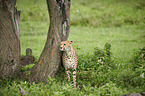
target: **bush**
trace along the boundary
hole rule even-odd
[[[85,55],[82,55],[78,56],[78,66],[77,81],[80,88],[83,88],[83,86],[101,87],[110,82],[110,81],[118,85],[118,87],[120,86],[123,88],[131,89],[137,86],[139,87],[138,92],[143,91],[142,88],[140,90],[140,86],[141,87],[145,88],[144,83],[145,83],[144,76],[145,69],[144,66],[144,48],[139,51],[136,53],[135,54],[133,58],[134,62],[136,62],[141,66],[138,66],[135,70],[131,70],[134,69],[134,63],[131,62],[130,61],[126,67],[126,64],[113,64],[115,63],[112,58],[113,58],[111,54],[111,45],[107,43],[106,43],[103,49],[97,48],[99,47],[94,48],[94,54],[92,55],[88,54],[84,56]],[[133,67],[132,65],[133,63]],[[116,69],[117,68],[119,69]]]
[[[130,89],[134,88],[138,89],[138,93],[143,91],[143,90],[145,87],[144,83],[145,84],[144,74],[145,72],[145,47],[143,47],[143,48],[136,51],[134,53],[131,60],[128,64],[128,66],[127,64],[128,68],[122,68],[119,70],[115,70],[117,71],[117,75],[115,76],[113,76],[115,80],[115,82],[116,84],[125,88]]]
[[[123,69],[125,70],[120,70],[118,74],[117,78],[115,78],[115,83],[123,87],[127,88],[140,86],[144,85],[145,79],[144,81],[144,77],[143,79],[140,75],[139,69],[138,71],[134,71],[130,69]]]
[[[109,68],[110,68],[109,64],[111,63],[111,45],[107,43],[106,43],[104,47],[104,49],[97,48],[99,47],[94,48],[94,54],[92,55],[88,55],[90,54],[84,55],[86,56],[82,55],[78,56],[78,71],[79,69],[83,70],[88,71],[86,70],[92,69],[97,70],[99,66],[101,66],[105,67],[105,66]]]
[[[107,43],[106,43],[103,49],[97,48],[99,47],[94,48],[94,54],[92,55],[87,54],[86,56],[82,55],[78,56],[78,66],[77,70],[78,68],[77,78],[79,79],[78,84],[82,86],[83,85],[88,85],[90,84],[92,86],[98,85],[96,86],[101,86],[108,82],[107,80],[108,74],[107,72],[111,69],[112,69],[112,66],[110,65],[112,61],[111,60],[111,45]],[[93,82],[90,82],[91,81]]]
[[[106,42],[103,49],[98,48],[98,47],[94,48],[94,54],[78,55],[77,79],[77,87],[76,89],[72,89],[73,85],[72,82],[68,82],[64,71],[64,67],[61,67],[61,68],[55,78],[52,78],[49,76],[46,84],[42,83],[32,83],[31,86],[28,82],[19,80],[10,81],[6,80],[0,81],[0,95],[3,96],[19,96],[20,94],[18,85],[22,85],[21,86],[28,94],[29,92],[28,96],[41,96],[45,95],[64,96],[64,95],[69,96],[73,96],[82,95],[80,96],[89,95],[105,96],[104,95],[116,96],[129,93],[131,92],[138,93],[143,92],[145,87],[144,82],[145,84],[144,73],[144,68],[140,66],[135,67],[131,64],[137,63],[141,65],[141,64],[144,60],[144,55],[140,55],[145,53],[144,52],[144,48],[141,49],[134,54],[132,62],[129,62],[130,65],[127,66],[123,64],[113,64],[111,50],[111,45],[107,43]],[[33,66],[31,65],[23,68],[22,68],[24,72],[27,72],[27,68],[28,69]]]
[[[143,49],[140,49],[135,52],[134,51],[133,58],[131,61],[133,64],[133,69],[134,69],[138,68],[143,67],[143,69],[145,69],[145,47],[141,48]],[[145,71],[144,71],[144,72],[145,72]]]

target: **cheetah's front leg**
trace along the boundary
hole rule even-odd
[[[70,81],[70,75],[68,70],[66,70],[66,74],[68,75],[68,81]]]
[[[75,89],[76,87],[76,68],[74,68],[73,73],[73,85]]]

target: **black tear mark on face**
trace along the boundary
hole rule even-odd
[[[12,59],[11,61],[13,64],[14,60],[14,59]]]
[[[70,44],[74,43],[72,42],[74,41],[70,41],[71,43]]]

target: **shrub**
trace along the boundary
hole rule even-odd
[[[144,77],[145,69],[145,47],[142,47],[144,48],[138,50],[135,52],[134,53],[132,57],[133,59],[130,60],[132,61],[128,63],[128,68],[124,69],[124,68],[119,70],[115,78],[115,83],[125,88],[131,89],[132,88],[138,87],[138,92],[142,92],[144,90],[141,88],[145,88],[145,84],[144,86],[145,81]]]
[[[22,73],[23,72],[28,70],[32,68],[35,64],[31,64],[27,65],[21,68]]]
[[[106,42],[103,49],[98,48],[98,47],[94,48],[94,54],[78,55],[78,59],[77,78],[77,87],[76,89],[72,89],[73,85],[72,82],[68,82],[65,78],[64,66],[63,68],[62,66],[55,78],[52,78],[49,76],[46,84],[42,83],[32,83],[31,85],[25,81],[25,82],[20,80],[8,81],[9,80],[0,81],[0,95],[3,96],[19,96],[20,94],[18,85],[22,85],[21,86],[25,91],[29,93],[28,96],[41,96],[45,95],[50,96],[52,95],[57,96],[65,96],[63,95],[70,96],[77,96],[92,95],[103,96],[105,95],[116,96],[132,92],[139,92],[137,93],[143,92],[145,87],[144,82],[145,84],[144,73],[144,68],[140,66],[134,68],[131,64],[134,64],[136,62],[140,64],[144,61],[144,55],[140,55],[145,53],[144,52],[144,48],[141,49],[134,54],[132,62],[129,62],[130,65],[124,68],[124,65],[119,63],[117,67],[117,69],[115,69],[116,67],[113,61],[111,53],[111,45],[107,43]],[[26,71],[33,66],[31,65],[23,68],[22,68],[24,72],[28,72]]]
[[[111,45],[107,43],[106,43],[104,47],[104,49],[97,48],[99,47],[94,48],[94,54],[92,55],[88,55],[90,54],[84,55],[86,56],[82,55],[78,56],[78,70],[81,70],[79,69],[86,71],[91,70],[89,69],[97,70],[99,66],[105,67],[105,66],[109,68],[110,68],[109,64],[111,63]]]
[[[77,78],[79,79],[78,84],[82,86],[83,85],[88,85],[90,84],[92,86],[98,85],[96,86],[101,86],[109,81],[107,81],[108,73],[107,75],[108,70],[110,70],[112,66],[110,66],[111,62],[112,62],[111,59],[111,45],[107,43],[106,43],[103,49],[97,48],[99,47],[94,48],[94,54],[92,55],[88,54],[84,56],[85,55],[82,55],[78,56],[78,66],[77,70],[78,68]],[[91,81],[93,82],[90,82]]]
[[[139,68],[142,67],[145,69],[145,47],[142,47],[144,48],[137,50],[135,53],[134,51],[133,58],[131,61],[133,64],[133,69]]]

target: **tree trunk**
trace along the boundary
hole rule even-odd
[[[59,48],[61,40],[62,41],[67,40],[68,34],[69,36],[70,19],[70,0],[46,0],[47,2],[49,13],[50,20],[50,24],[48,33],[47,40],[45,44],[45,46],[37,63],[31,70],[31,81],[39,82],[40,81],[45,82],[47,81],[47,77],[48,75],[52,77],[56,76],[55,75],[58,70],[61,63],[61,56],[62,54]]]
[[[20,50],[19,33],[19,29],[18,25],[20,12],[15,8],[16,0],[0,0],[0,78],[13,78],[18,75],[19,65]]]

